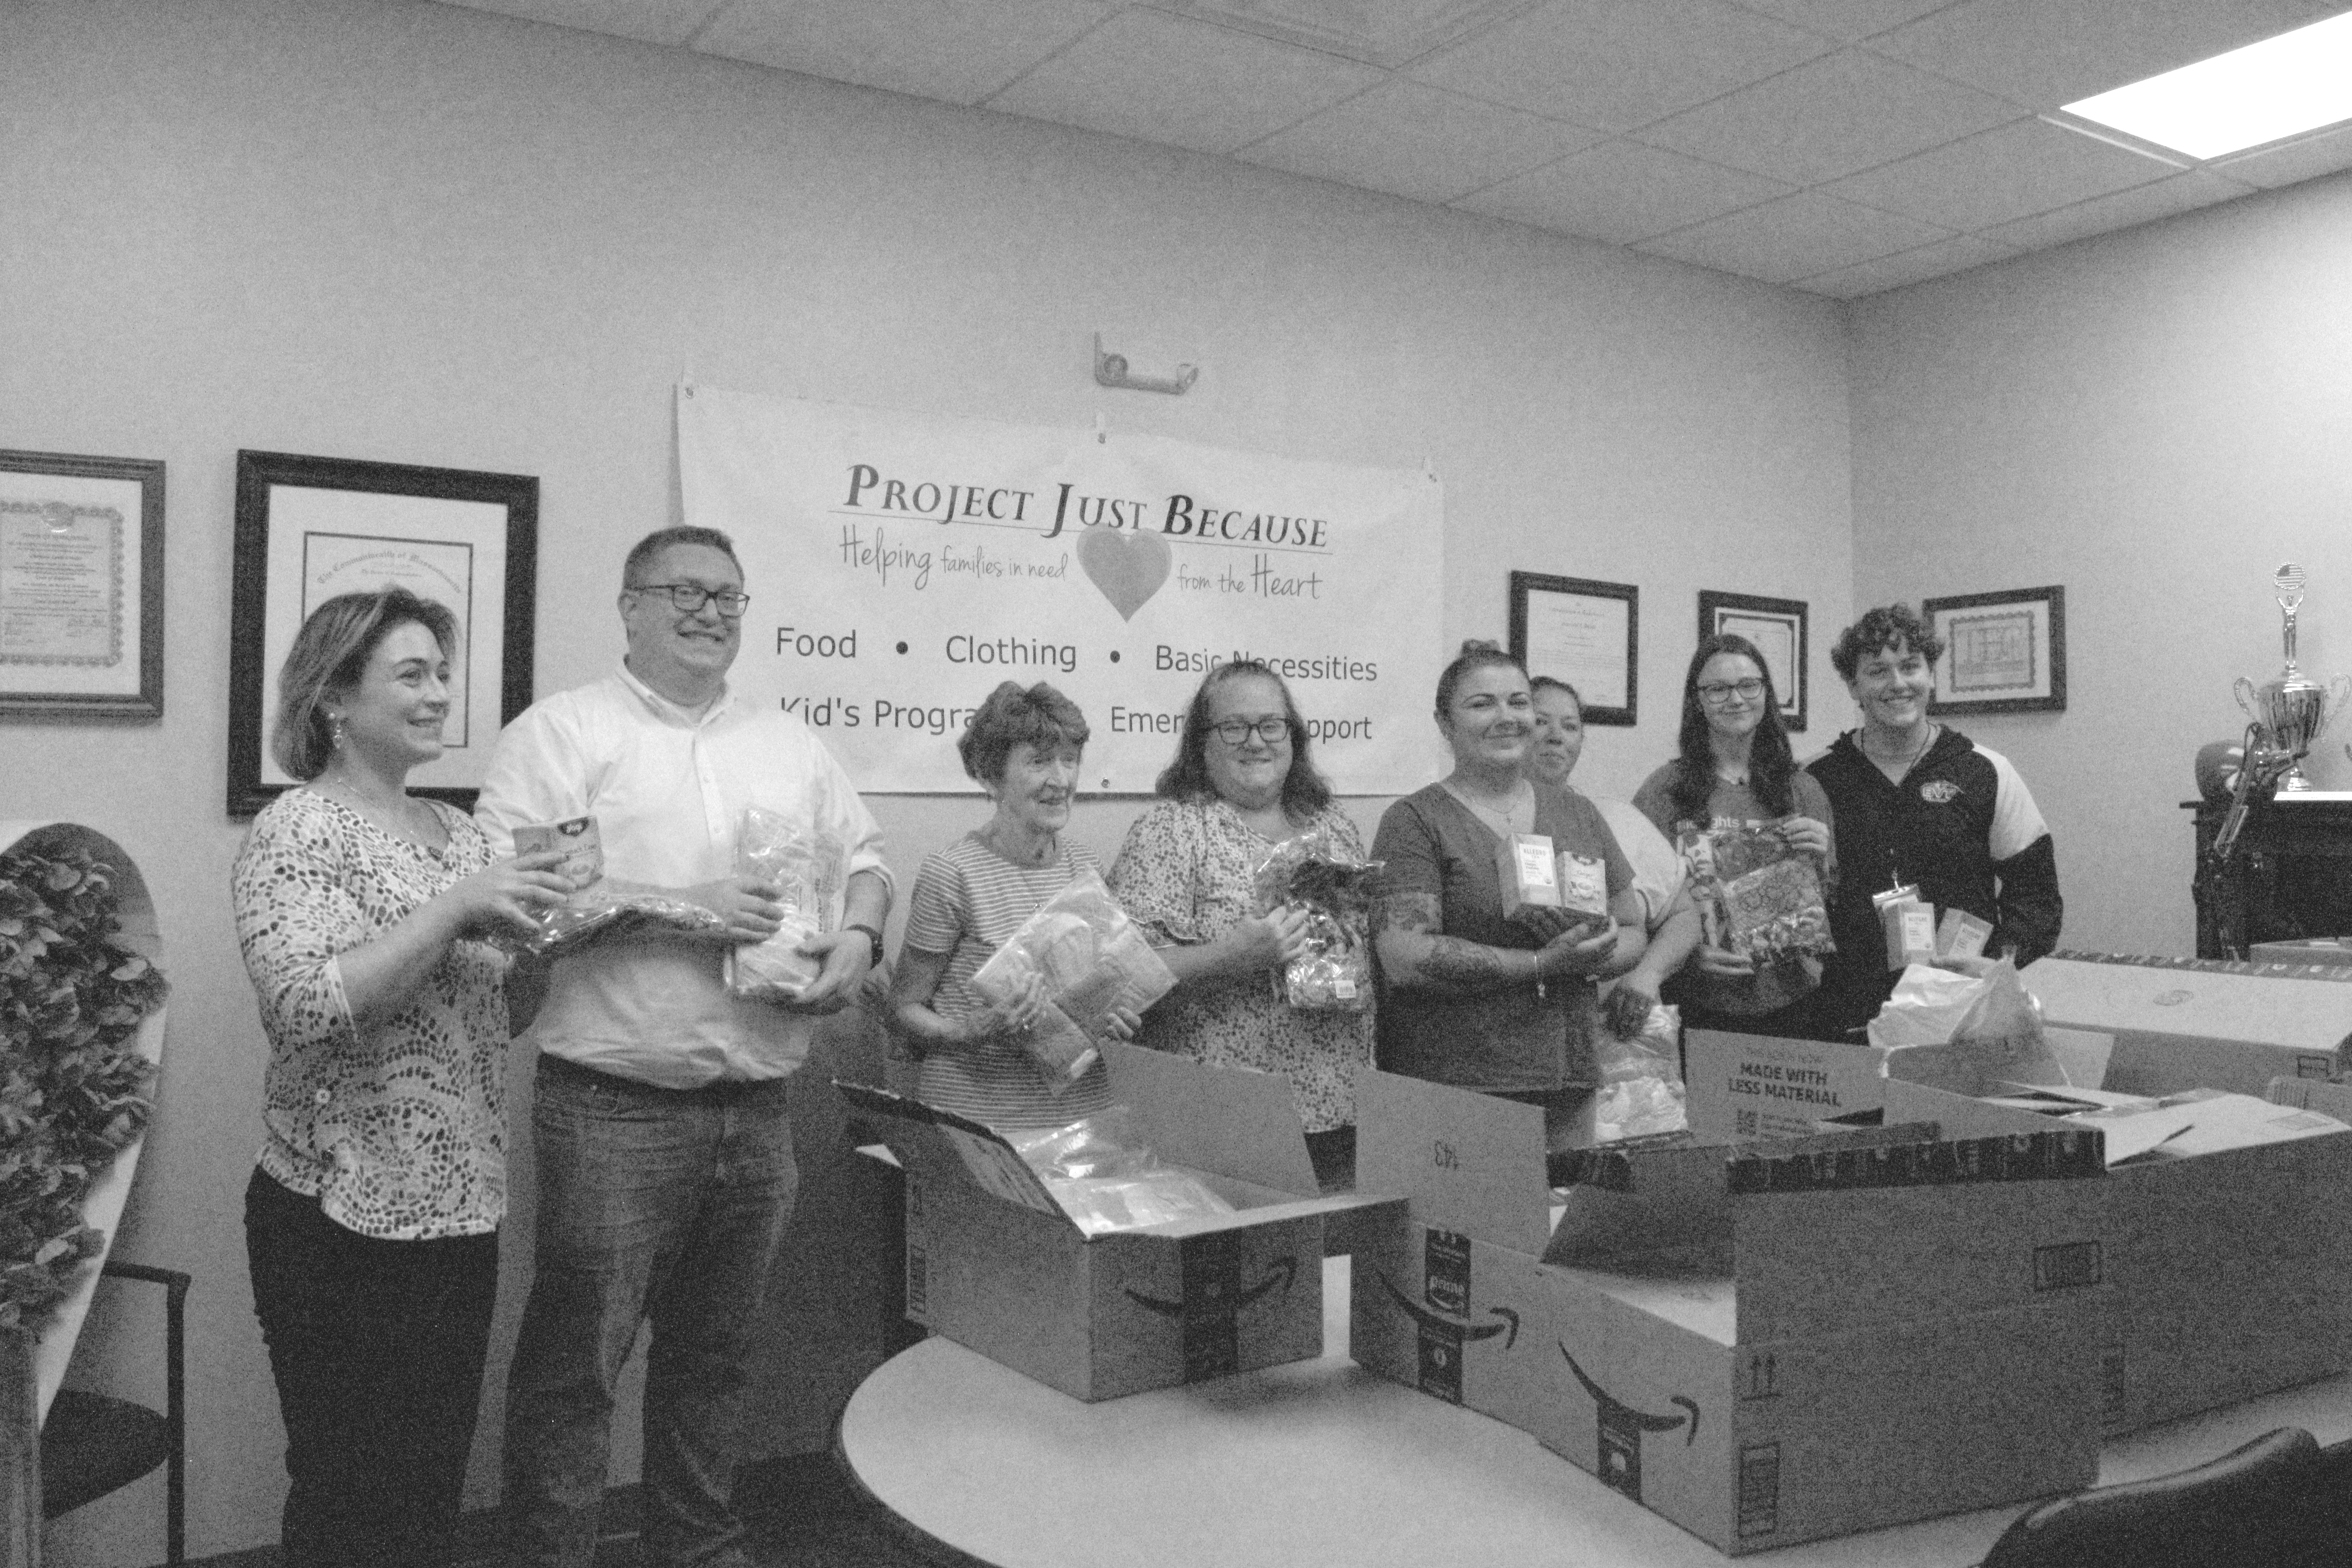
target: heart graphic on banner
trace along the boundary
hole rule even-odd
[[[1171,552],[1165,540],[1156,533],[1126,530],[1091,529],[1078,536],[1074,548],[1082,569],[1125,621],[1158,592],[1168,577],[1171,564]]]

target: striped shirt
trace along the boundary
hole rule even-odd
[[[971,977],[1033,912],[1087,869],[1100,875],[1100,865],[1089,849],[1066,841],[1059,859],[1041,868],[1020,867],[1004,858],[974,833],[925,859],[909,900],[906,948],[948,958],[946,970],[929,1005],[945,1019],[958,1023],[983,1005],[970,984]],[[1024,1047],[1002,1039],[973,1047],[933,1050],[921,1062],[917,1092],[924,1101],[994,1126],[1019,1128],[1057,1126],[1106,1109],[1110,1103],[1107,1076],[1100,1063],[1057,1095]]]

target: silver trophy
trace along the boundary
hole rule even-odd
[[[2287,763],[2276,789],[2281,795],[2312,790],[2299,762],[2352,696],[2352,677],[2339,675],[2326,687],[2300,672],[2296,660],[2297,614],[2308,583],[2303,567],[2291,563],[2282,565],[2273,576],[2276,598],[2283,613],[2283,639],[2285,666],[2280,676],[2257,687],[2243,676],[2232,686],[2239,703],[2255,723],[2260,748]]]

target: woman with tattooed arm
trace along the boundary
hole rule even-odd
[[[1384,866],[1377,952],[1382,977],[1376,1048],[1384,1069],[1543,1105],[1552,1147],[1562,1147],[1595,1082],[1596,981],[1631,969],[1644,950],[1642,912],[1626,860],[1595,806],[1574,792],[1535,782],[1526,770],[1535,728],[1529,679],[1518,662],[1489,643],[1467,643],[1437,683],[1435,719],[1455,763],[1448,777],[1395,803],[1382,817],[1372,853]],[[1523,833],[1549,836],[1556,851],[1598,862],[1603,867],[1610,917],[1594,926],[1558,910],[1538,908],[1507,916],[1502,869],[1508,839]]]

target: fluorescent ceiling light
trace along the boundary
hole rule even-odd
[[[2073,115],[2202,161],[2352,119],[2352,11],[2063,107]]]

